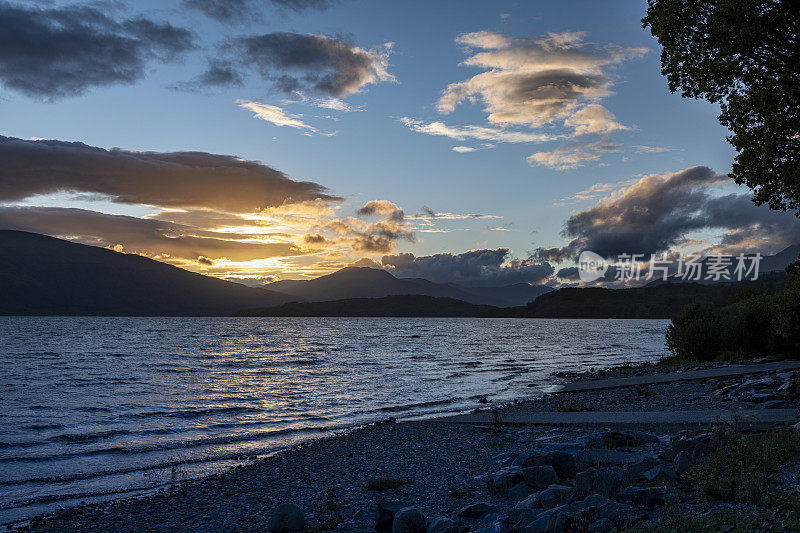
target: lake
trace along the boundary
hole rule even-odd
[[[422,417],[474,409],[485,395],[494,403],[535,396],[559,384],[552,372],[608,367],[625,362],[651,361],[665,355],[664,336],[667,320],[456,319],[358,318],[204,318],[0,317],[0,382],[3,388],[0,415],[0,524],[59,507],[140,493],[182,480],[219,471],[297,443],[355,425],[390,418]]]

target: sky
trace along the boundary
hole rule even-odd
[[[796,217],[752,205],[748,191],[726,179],[734,154],[717,119],[718,106],[671,94],[660,72],[658,43],[641,24],[646,1],[582,2],[397,2],[340,0],[186,0],[90,2],[0,2],[0,228],[31,231],[147,256],[193,270],[253,284],[318,276],[352,264],[385,268],[397,275],[470,283],[571,283],[566,274],[582,249],[610,256],[626,253],[660,254],[684,251],[773,253],[800,240]]]

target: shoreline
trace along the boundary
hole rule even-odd
[[[273,511],[282,503],[294,503],[302,507],[309,524],[339,531],[374,531],[376,509],[381,500],[398,501],[415,506],[429,519],[439,515],[455,520],[460,509],[474,502],[490,502],[498,513],[512,513],[520,501],[503,494],[490,494],[486,489],[488,476],[502,468],[503,459],[538,448],[549,449],[553,443],[581,443],[606,430],[602,427],[566,426],[508,426],[496,434],[472,424],[452,424],[441,421],[441,415],[421,420],[384,421],[343,429],[331,435],[312,439],[220,473],[181,482],[145,495],[80,506],[42,515],[16,525],[16,529],[74,531],[89,529],[266,530]],[[753,406],[745,399],[733,400],[716,393],[718,384],[744,380],[739,377],[701,382],[683,381],[637,387],[565,393],[556,391],[535,399],[521,399],[496,406],[501,419],[520,413],[610,410],[627,412],[694,409],[743,409]],[[624,365],[606,370],[552,374],[566,383],[605,378],[637,376],[674,370],[654,364]],[[661,444],[667,443],[683,428],[675,425],[647,425],[636,428],[657,435]],[[682,369],[698,369],[742,364],[738,362],[685,365]],[[381,490],[370,490],[370,484],[377,484]]]

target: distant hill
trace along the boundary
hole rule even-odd
[[[779,291],[785,283],[788,275],[784,272],[773,272],[762,276],[756,281],[750,281],[707,284],[676,282],[666,282],[639,288],[618,289],[596,288],[562,288],[541,296],[521,309],[518,316],[549,318],[671,318],[686,306],[695,303],[712,307],[723,306],[738,298],[756,293],[765,294]]]
[[[20,231],[0,230],[0,315],[106,315],[165,316],[230,315],[242,309],[277,305],[296,298],[263,289],[254,288],[194,273],[134,254],[125,254],[98,247],[84,245],[42,235]]]
[[[397,278],[385,270],[366,267],[347,267],[334,273],[310,280],[288,280],[275,282],[267,285],[268,289],[299,297],[307,301],[329,301],[359,298],[378,298],[397,295],[419,295],[452,298],[479,305],[490,305],[506,307],[523,305],[552,288],[542,285],[531,285],[524,283],[496,287],[480,286],[473,287],[464,285],[435,283],[421,278]]]
[[[249,310],[241,312],[238,316],[281,316],[304,317],[470,317],[493,316],[502,314],[504,310],[493,306],[477,305],[450,298],[413,295],[398,295],[379,298],[362,298],[320,302],[288,303],[275,307]]]

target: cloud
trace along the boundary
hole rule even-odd
[[[474,152],[476,149],[472,147],[466,146],[456,146],[451,149],[454,151],[460,153],[465,153]]]
[[[606,139],[591,141],[572,140],[550,152],[537,152],[527,158],[528,163],[534,166],[542,166],[558,170],[566,170],[575,169],[582,166],[587,162],[599,160],[604,153],[620,151],[621,145]]]
[[[571,239],[565,247],[538,250],[536,256],[542,260],[562,261],[575,258],[582,250],[590,250],[604,257],[614,257],[622,253],[650,255],[670,251],[675,247],[689,243],[687,236],[690,232],[720,230],[726,231],[716,249],[727,253],[760,251],[764,253],[800,242],[800,221],[789,214],[755,206],[747,194],[712,195],[716,186],[733,183],[728,177],[703,166],[699,166],[668,174],[644,176],[628,187],[616,190],[609,196],[599,200],[595,206],[569,216],[562,234]]]
[[[572,120],[575,124],[565,124],[579,130],[611,131],[624,127],[614,121],[612,115],[596,102],[610,93],[611,81],[608,70],[626,60],[638,57],[646,53],[647,49],[618,45],[596,46],[583,42],[583,32],[550,34],[539,39],[509,38],[497,33],[483,31],[460,35],[455,42],[472,50],[479,50],[465,60],[461,65],[482,68],[486,70],[466,80],[448,85],[437,103],[438,112],[449,114],[463,102],[477,100],[483,103],[489,122],[502,125],[517,124],[538,127],[560,120]]]
[[[442,122],[432,122],[428,123],[407,117],[403,117],[399,120],[407,127],[413,131],[435,136],[442,136],[461,141],[468,140],[477,140],[493,142],[514,143],[539,143],[553,140],[559,137],[550,134],[520,131],[514,131],[497,128],[470,125],[464,126],[449,126]]]
[[[615,116],[608,110],[597,104],[590,104],[580,109],[565,119],[564,124],[565,126],[574,128],[574,134],[577,136],[591,134],[605,134],[619,130],[628,130],[630,128],[615,121]]]
[[[281,107],[245,100],[239,99],[235,102],[241,107],[254,112],[254,117],[271,123],[277,126],[286,126],[297,129],[304,130],[310,133],[319,133],[323,135],[330,136],[334,134],[330,133],[324,133],[320,132],[314,127],[303,122],[300,115],[287,114]]]
[[[242,71],[251,72],[255,71],[272,84],[272,89],[289,94],[295,93],[314,94],[338,99],[360,91],[367,85],[396,80],[388,71],[388,63],[393,44],[389,42],[377,47],[367,50],[338,38],[322,35],[276,32],[260,35],[254,35],[235,39],[223,48],[234,57],[229,61]]]
[[[383,256],[380,263],[389,271],[399,277],[419,277],[441,283],[495,284],[526,283],[540,283],[548,279],[553,273],[553,268],[550,264],[537,262],[532,259],[510,259],[510,250],[506,248],[500,248],[493,250],[489,249],[473,250],[459,254],[444,253],[425,256],[416,256],[410,253],[404,253]]]
[[[404,217],[404,212],[394,203],[384,200],[374,200],[368,202],[363,206],[357,210],[357,214],[364,216],[377,215],[385,216],[393,220],[402,221]]]
[[[670,151],[675,150],[672,148],[653,146],[638,145],[633,147],[636,153],[661,153]]]
[[[89,210],[70,208],[27,206],[0,206],[0,228],[40,233],[98,246],[121,249],[130,253],[136,253],[166,260],[174,259],[196,261],[202,265],[219,258],[240,261],[304,254],[298,246],[289,242],[267,242],[268,236],[263,236],[260,242],[245,240],[234,234],[215,233],[184,225],[157,220],[118,215],[111,215]]]
[[[407,226],[403,210],[393,203],[385,200],[374,200],[366,203],[356,211],[356,215],[368,217],[381,217],[377,222],[367,222],[354,217],[330,220],[319,228],[323,232],[328,232],[335,237],[327,240],[330,246],[345,244],[354,250],[369,253],[390,253],[394,251],[398,240],[404,240],[414,243],[416,239],[413,231]]]
[[[170,61],[183,52],[193,48],[192,35],[188,30],[165,23],[160,23],[141,17],[116,20],[96,8],[85,6],[73,6],[41,8],[10,4],[3,1],[0,5],[0,82],[7,89],[17,91],[32,97],[53,101],[67,97],[81,95],[91,88],[120,84],[131,84],[144,77],[151,61]]]
[[[81,143],[52,140],[32,141],[0,136],[0,201],[13,202],[33,196],[60,192],[98,194],[120,203],[152,205],[169,208],[201,208],[238,213],[250,213],[262,209],[300,202],[342,200],[328,194],[326,188],[316,183],[293,180],[281,172],[258,162],[248,161],[233,156],[196,152],[136,152],[117,149],[106,150]]]
[[[258,14],[258,3],[253,0],[184,0],[183,4],[187,7],[198,10],[207,16],[222,22],[245,21]],[[277,7],[297,12],[308,10],[318,10],[322,11],[328,8],[332,2],[331,0],[269,0],[269,2]]]

